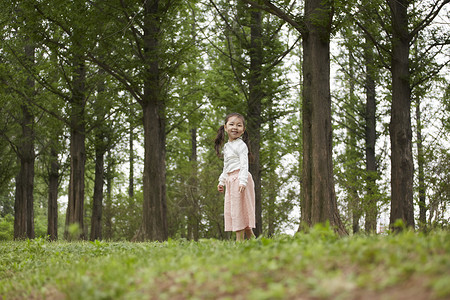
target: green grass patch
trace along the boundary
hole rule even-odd
[[[414,299],[450,299],[450,235],[448,231],[437,231],[427,235],[411,232],[385,236],[358,236],[339,238],[331,230],[318,226],[308,234],[298,234],[294,237],[280,236],[272,239],[264,238],[238,243],[233,241],[203,240],[196,242],[181,240],[170,240],[166,242],[133,243],[129,242],[48,242],[42,239],[18,242],[0,242],[0,299],[228,299],[364,299],[379,298],[395,299],[408,297]]]

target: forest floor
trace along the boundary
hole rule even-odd
[[[435,231],[428,234],[416,233],[408,231],[398,235],[337,237],[330,229],[318,226],[307,234],[261,238],[240,243],[210,239],[197,241],[175,240],[143,243],[98,241],[92,242],[50,242],[40,239],[17,242],[0,242],[0,299],[322,299],[450,299],[450,231]]]

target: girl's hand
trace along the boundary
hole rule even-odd
[[[245,191],[246,187],[245,185],[239,185],[239,192],[241,192],[241,193]]]
[[[224,192],[224,186],[219,184],[217,187],[218,191],[220,192]]]

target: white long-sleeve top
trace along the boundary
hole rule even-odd
[[[239,178],[239,184],[246,186],[248,178],[248,148],[244,141],[240,138],[238,138],[225,144],[223,150],[224,160],[224,164],[223,171],[219,178],[219,185],[225,185],[225,181],[229,173],[239,169],[240,170],[238,178]]]

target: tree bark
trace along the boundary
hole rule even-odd
[[[134,127],[130,117],[129,139],[129,169],[130,167],[129,176],[129,183],[128,194],[130,198],[134,197]],[[134,116],[134,109],[130,107],[130,116]]]
[[[104,215],[105,215],[104,235],[106,239],[111,240],[113,237],[112,219],[113,215],[112,210],[112,190],[114,167],[113,159],[112,159],[110,150],[108,151],[107,158],[107,164],[105,177],[106,179],[106,184],[105,207]]]
[[[33,206],[34,202],[33,192],[34,188],[34,164],[35,160],[33,136],[33,116],[26,105],[22,105],[22,134],[20,143],[18,147],[18,151],[20,168],[19,173],[16,177],[16,186],[14,212],[15,210],[14,227],[14,239],[23,239],[27,238],[32,239],[35,237],[34,228],[34,210]]]
[[[187,195],[187,199],[191,199],[188,204],[189,212],[187,217],[188,221],[188,238],[197,241],[199,238],[199,232],[200,218],[198,198],[198,166],[197,143],[197,128],[193,127],[190,131],[191,135],[191,154],[189,160],[191,164],[191,172],[189,182],[189,190],[188,188],[189,195]]]
[[[71,132],[70,141],[70,177],[69,186],[68,205],[66,215],[66,220],[65,239],[73,239],[84,238],[84,223],[83,219],[84,209],[84,203],[85,183],[84,185],[86,156],[85,141],[85,94],[85,64],[83,58],[75,55],[74,64],[75,72],[73,82],[72,97],[70,102],[71,106],[70,131]],[[76,224],[80,227],[76,236],[70,236],[68,229],[71,224]]]
[[[104,174],[104,156],[107,150],[106,131],[108,130],[103,120],[105,119],[106,111],[103,104],[100,100],[105,90],[105,83],[101,81],[98,87],[98,98],[94,105],[94,110],[97,121],[96,128],[94,129],[95,135],[95,168],[94,189],[91,222],[90,240],[93,241],[102,239],[102,224],[103,202]],[[100,69],[99,73],[103,74],[106,72]]]
[[[407,9],[409,1],[405,0],[388,0],[391,9],[393,29],[392,36],[392,58],[391,62],[392,82],[392,102],[390,128],[391,152],[391,203],[390,222],[391,228],[398,219],[402,220],[405,226],[414,228],[415,223],[414,219],[413,200],[413,174],[414,176],[412,149],[412,135],[410,111],[411,107],[410,73],[409,68],[409,48],[408,19]]]
[[[189,118],[191,141],[191,151],[189,159],[191,167],[190,178],[188,181],[189,187],[188,191],[189,193],[186,198],[191,200],[188,204],[188,214],[187,218],[188,222],[188,238],[197,241],[200,235],[200,227],[201,217],[199,201],[198,186],[199,181],[198,174],[199,169],[198,158],[198,144],[197,140],[198,130],[198,126],[196,121],[200,118],[197,113],[196,115]],[[197,23],[193,21],[191,29],[191,35],[194,42],[197,42]],[[194,77],[192,81],[188,79],[188,83],[193,86],[199,85],[198,80]],[[196,20],[195,9],[191,9],[193,19]],[[197,105],[197,100],[194,100]]]
[[[21,124],[21,137],[17,147],[17,152],[20,168],[19,173],[16,177],[15,206],[14,207],[15,211],[14,226],[14,239],[23,239],[27,238],[32,239],[35,237],[34,226],[34,198],[33,194],[34,188],[34,166],[35,162],[34,139],[34,117],[29,108],[28,99],[23,99],[24,102],[21,106],[22,115]],[[26,58],[28,63],[34,64],[34,47],[27,45],[24,50]],[[26,83],[28,97],[33,97],[34,93],[34,80],[27,78]]]
[[[48,219],[47,234],[50,239],[54,241],[58,239],[58,195],[59,179],[60,175],[59,172],[60,166],[58,160],[58,156],[57,151],[55,147],[51,147],[50,152],[50,168],[48,176],[49,176],[49,184],[48,207]]]
[[[303,153],[302,190],[301,223],[310,226],[319,223],[325,223],[329,221],[330,225],[340,234],[347,234],[339,215],[334,187],[332,160],[332,136],[331,113],[330,76],[330,54],[329,41],[331,29],[332,10],[331,3],[320,0],[307,0],[305,4],[305,20],[307,31],[303,36],[303,48],[304,58],[303,69],[304,79],[303,102]]]
[[[376,96],[375,87],[372,45],[367,38],[364,51],[365,55],[365,69],[366,74],[365,83],[366,102],[365,117],[365,145],[366,167],[366,187],[367,201],[364,206],[365,214],[365,231],[368,233],[375,233],[376,231],[378,210],[377,207],[376,182],[377,174],[377,168],[375,151],[376,137]]]
[[[420,99],[417,99],[418,103],[416,105],[416,113],[417,147],[417,157],[418,169],[419,201],[419,222],[421,227],[423,228],[427,225],[426,214],[427,210],[426,199],[426,189],[424,169],[425,159],[423,147],[422,128],[421,112]]]
[[[168,238],[168,231],[166,214],[167,208],[165,196],[165,148],[163,126],[164,119],[160,117],[160,112],[158,103],[154,100],[143,105],[144,131],[145,136],[144,143],[145,154],[144,155],[144,167],[143,184],[144,192],[143,215],[143,240],[154,240],[163,241]]]
[[[103,139],[100,135],[97,138],[95,150],[95,171],[94,188],[93,203],[91,221],[90,241],[98,240],[102,240],[102,221],[103,199],[104,173],[104,161],[105,147],[100,143],[103,143]]]
[[[252,158],[249,162],[249,172],[252,174],[255,185],[255,207],[256,227],[254,232],[257,237],[262,234],[262,212],[261,189],[260,147],[260,130],[262,122],[261,113],[261,101],[263,96],[262,89],[262,78],[261,74],[262,70],[263,53],[262,48],[262,12],[257,10],[251,10],[251,33],[250,56],[249,95],[247,109],[247,130],[249,134],[250,142],[250,149],[252,153]]]
[[[361,209],[361,200],[359,196],[359,185],[360,185],[358,173],[358,168],[357,164],[351,164],[346,171],[347,175],[348,185],[347,189],[349,200],[349,204],[352,217],[352,229],[354,235],[360,231],[359,222],[362,214]],[[347,133],[348,139],[346,146],[347,157],[353,162],[356,162],[359,158],[357,147],[357,125],[355,119],[347,114],[346,115]],[[349,88],[350,86],[349,94],[350,98],[349,101],[350,105],[355,107],[354,103],[356,103],[355,86],[356,79],[354,73],[355,64],[354,53],[352,46],[348,47],[349,55]],[[349,113],[352,114],[354,108],[352,107]]]
[[[269,122],[269,128],[268,135],[267,139],[269,144],[268,145],[269,154],[268,161],[268,175],[267,198],[268,202],[266,207],[267,207],[267,225],[268,230],[267,234],[269,237],[274,236],[275,232],[276,224],[275,225],[276,214],[275,216],[276,206],[277,188],[275,184],[278,181],[276,171],[276,158],[277,152],[275,147],[276,147],[274,140],[275,137],[274,122]],[[269,119],[273,120],[273,103],[271,102],[268,109]]]
[[[144,95],[141,103],[143,111],[144,139],[144,163],[143,186],[144,197],[143,210],[143,239],[163,241],[168,239],[166,192],[165,179],[166,179],[165,160],[165,105],[161,96],[160,90],[159,61],[158,50],[159,46],[160,22],[159,0],[153,0],[144,2],[144,30],[143,34],[144,48],[144,60],[146,71],[144,82]]]

